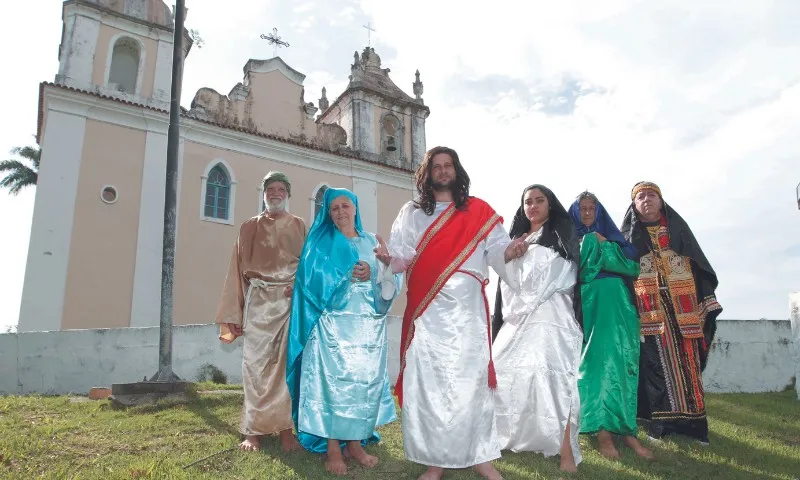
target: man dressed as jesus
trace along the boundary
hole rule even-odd
[[[496,380],[491,354],[491,333],[488,303],[485,293],[490,266],[503,278],[507,262],[524,254],[528,246],[521,240],[511,241],[502,225],[502,220],[486,202],[469,195],[470,180],[455,151],[445,147],[435,147],[429,151],[415,174],[419,200],[409,202],[403,207],[393,225],[388,249],[376,249],[377,257],[389,262],[394,272],[406,271],[408,298],[402,326],[400,372],[395,389],[403,412],[402,430],[405,455],[408,460],[429,466],[420,479],[440,479],[446,468],[454,469],[471,467],[486,479],[501,479],[500,474],[490,462],[500,457],[500,447],[494,436],[493,391]]]

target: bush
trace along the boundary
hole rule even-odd
[[[227,384],[227,375],[217,367],[211,364],[204,364],[199,370],[197,377],[197,382],[203,382],[210,381],[216,384]]]

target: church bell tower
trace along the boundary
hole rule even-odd
[[[162,109],[169,109],[171,80],[174,19],[173,13],[162,0],[66,0],[63,5],[63,26],[61,43],[59,49],[59,69],[54,83]],[[185,30],[184,55],[188,54],[192,44],[192,40]]]
[[[426,149],[425,134],[425,120],[431,112],[422,100],[423,86],[417,70],[413,88],[413,98],[400,89],[389,77],[390,69],[381,67],[381,58],[372,47],[366,47],[360,55],[355,51],[348,88],[330,105],[324,91],[319,103],[322,110],[318,122],[339,124],[347,134],[348,146],[363,159],[412,171],[421,163]]]

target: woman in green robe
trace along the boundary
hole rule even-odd
[[[612,434],[622,436],[624,444],[633,449],[639,456],[652,459],[652,453],[638,442],[636,420],[639,365],[640,321],[625,279],[637,278],[639,271],[639,263],[630,259],[636,255],[635,248],[626,241],[602,205],[591,192],[583,192],[568,210],[581,240],[581,254],[579,280],[584,332],[584,342],[580,367],[578,385],[581,402],[581,433],[597,433],[600,453],[609,458],[620,458]]]

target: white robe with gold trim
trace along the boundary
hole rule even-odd
[[[446,283],[427,309],[415,322],[414,337],[407,351],[404,374],[402,420],[403,441],[406,459],[423,465],[447,468],[463,468],[500,458],[500,447],[495,436],[493,391],[488,387],[489,339],[483,284],[469,274],[456,271]],[[442,202],[437,203],[434,214],[429,216],[409,202],[401,210],[393,225],[388,248],[393,258],[407,266],[416,254],[415,249],[426,230],[450,204]],[[505,276],[504,252],[511,239],[501,224],[497,224],[460,268],[482,279],[488,279],[490,266],[499,274]]]

